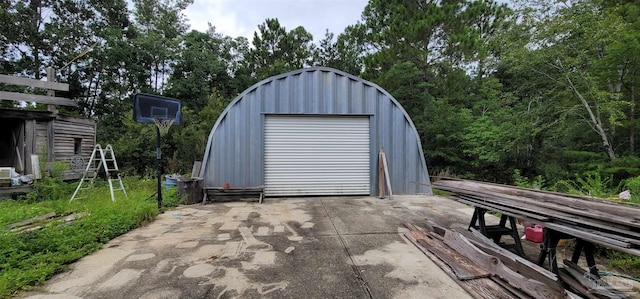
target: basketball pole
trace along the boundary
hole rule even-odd
[[[156,142],[156,147],[157,169],[157,197],[158,209],[161,213],[162,211],[162,196],[161,177],[162,173],[161,154],[161,137],[160,128],[156,126],[157,135]]]

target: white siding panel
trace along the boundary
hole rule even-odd
[[[368,195],[370,191],[370,180],[369,117],[334,117],[312,116],[265,116],[265,195],[270,196],[338,195]]]

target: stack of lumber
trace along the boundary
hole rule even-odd
[[[69,224],[73,222],[78,219],[87,215],[87,213],[78,213],[72,212],[60,215],[54,212],[53,212],[42,215],[33,218],[10,224],[4,227],[8,231],[16,233],[27,232],[38,230],[48,226],[54,225],[65,224]]]
[[[563,283],[583,297],[591,299],[603,298],[620,299],[630,298],[630,295],[635,291],[629,286],[625,289],[619,290],[609,285],[600,278],[588,272],[581,268],[576,264],[568,260],[563,260],[565,267],[561,269],[558,274]],[[629,295],[624,292],[628,291]]]
[[[552,230],[633,255],[640,256],[640,209],[636,206],[618,204],[609,200],[563,194],[559,193],[536,190],[465,180],[442,179],[432,184],[434,188],[454,193],[454,199],[473,206],[497,212],[542,225]]]
[[[519,256],[498,246],[475,230],[467,231],[454,231],[439,227],[432,231],[408,223],[404,225],[409,229],[404,235],[419,249],[430,258],[464,289],[473,296],[477,298],[567,298],[567,293],[562,286],[557,276]],[[431,229],[438,226],[432,223]]]

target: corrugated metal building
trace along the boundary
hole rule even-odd
[[[233,187],[250,187],[265,186],[265,196],[331,195],[373,195],[378,193],[378,153],[383,147],[387,158],[393,194],[431,194],[429,177],[418,133],[413,123],[405,111],[391,95],[375,84],[349,74],[331,68],[313,67],[290,72],[266,79],[252,86],[234,99],[217,120],[210,134],[200,174],[204,179],[205,187],[221,187],[227,183]]]

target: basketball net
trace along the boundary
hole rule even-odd
[[[160,132],[162,136],[163,135],[167,134],[171,126],[175,120],[174,118],[154,118],[154,121]]]

